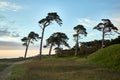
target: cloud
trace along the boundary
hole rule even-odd
[[[14,37],[20,37],[20,35],[18,33],[14,32],[13,32],[11,36]]]
[[[2,1],[0,1],[0,11],[17,11],[21,9],[22,9],[22,7],[14,3]]]
[[[94,33],[90,33],[86,35],[88,36],[86,37],[95,37],[97,35]]]
[[[77,19],[79,23],[80,24],[84,25],[86,27],[94,27],[96,24],[96,22],[88,18],[81,18]]]
[[[7,41],[0,41],[0,50],[11,50],[22,49],[23,48],[21,44],[19,43]]]
[[[0,50],[25,50],[25,46],[22,45],[22,42],[17,42],[13,41],[15,42],[11,41],[4,41],[0,40]],[[38,49],[39,51],[39,45],[38,44],[34,45],[31,44],[29,47],[29,51],[30,50]]]
[[[5,41],[0,41],[0,45],[3,46],[15,46],[20,45],[18,43]]]
[[[3,37],[9,37],[7,36],[12,37],[20,37],[19,33],[18,33],[14,30],[16,30],[14,27],[15,22],[16,21],[7,19],[7,17],[3,15],[0,15],[0,38]]]
[[[7,29],[2,28],[4,29],[0,29],[0,37],[6,36],[15,37],[20,37],[20,35],[16,32],[11,32],[6,28]]]
[[[9,28],[13,26],[15,24],[15,20],[13,20],[6,16],[0,14],[0,28],[5,28],[9,27]]]
[[[0,36],[9,36],[10,34],[10,32],[6,29],[4,30],[0,30]]]
[[[119,30],[120,32],[120,16],[117,17],[111,18],[111,20],[115,27],[116,26]]]
[[[86,27],[92,27],[92,29],[95,25],[96,27],[96,24],[100,23],[98,21],[92,20],[88,18],[80,18],[78,19],[77,19],[79,23],[80,24],[84,25]],[[112,17],[111,20],[114,25],[120,30],[120,16],[116,17]],[[102,22],[102,21],[101,20],[101,22]]]

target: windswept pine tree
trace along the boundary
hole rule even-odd
[[[94,29],[98,29],[96,30],[102,31],[102,48],[106,47],[105,46],[104,41],[105,35],[107,35],[107,33],[110,33],[114,32],[119,33],[116,31],[118,31],[117,27],[115,27],[109,19],[102,19],[103,23],[99,23],[98,25],[93,28]],[[108,34],[110,35],[112,34]]]
[[[73,28],[76,32],[77,33],[73,35],[74,39],[76,43],[75,48],[75,55],[76,57],[78,53],[79,43],[80,34],[86,36],[87,36],[86,27],[85,29],[83,25],[78,25]]]
[[[41,60],[42,50],[43,40],[44,36],[45,28],[51,24],[53,20],[54,21],[55,21],[61,26],[62,25],[62,21],[59,16],[56,12],[51,12],[53,13],[48,13],[48,15],[44,18],[42,19],[38,22],[42,30],[41,36],[40,47],[40,58]]]
[[[49,46],[50,46],[49,55],[51,55],[51,53],[52,47],[56,45],[58,50],[59,48],[60,50],[60,46],[63,45],[69,48],[70,48],[69,44],[67,43],[68,39],[69,39],[65,33],[57,32],[55,33],[53,33],[46,41],[46,47]]]
[[[37,41],[39,39],[39,35],[38,34],[34,32],[30,32],[27,37],[24,37],[20,40],[23,42],[23,46],[26,46],[24,57],[25,58],[26,58],[29,45],[31,42],[33,45],[33,41]]]

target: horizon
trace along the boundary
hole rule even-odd
[[[37,1],[33,0],[0,0],[0,57],[7,57],[11,56],[9,54],[13,55],[13,57],[18,57],[24,54],[24,52],[23,52],[19,53],[19,51],[18,52],[19,54],[12,52],[9,53],[9,50],[23,50],[24,51],[25,49],[24,45],[23,47],[22,44],[21,39],[26,36],[27,36],[29,32],[33,31],[41,35],[41,29],[39,26],[38,21],[46,17],[49,12],[57,12],[57,13],[63,21],[63,25],[61,26],[54,22],[49,26],[46,28],[45,32],[43,45],[45,45],[45,41],[52,33],[57,32],[61,32],[65,33],[68,37],[69,38],[68,42],[72,48],[75,44],[74,40],[73,35],[75,32],[73,29],[73,27],[77,26],[79,24],[84,25],[87,30],[88,34],[87,37],[81,37],[83,38],[79,40],[82,42],[85,42],[97,40],[101,40],[102,39],[101,32],[96,30],[93,30],[93,27],[97,25],[98,23],[102,22],[101,19],[110,19],[111,21],[119,30],[120,32],[120,1],[116,0],[105,0],[107,1],[101,0],[95,0],[91,1],[87,0],[79,0],[71,1],[65,0],[67,1],[62,0],[60,1],[50,0],[52,1],[45,0],[41,0]],[[30,50],[39,50],[39,47],[40,41],[38,39],[38,42],[33,42],[36,44],[30,46],[28,51]],[[113,33],[114,35],[108,36],[104,39],[114,39],[118,37],[119,35]],[[28,52],[28,56],[34,56],[34,51],[29,53]],[[49,47],[48,49],[45,48],[43,50],[47,52],[45,52],[47,55]],[[6,51],[7,52],[2,52],[2,50]],[[39,53],[39,51],[38,52],[35,53]]]

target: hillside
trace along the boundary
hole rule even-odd
[[[88,60],[97,64],[98,64],[109,67],[110,68],[117,70],[120,70],[120,44],[117,44],[113,45],[103,49],[101,49],[92,54],[88,57]]]
[[[114,71],[105,67],[99,66],[100,65],[89,64],[89,63],[85,61],[80,59],[80,58],[73,57],[69,58],[65,57],[67,58],[59,58],[55,57],[47,58],[47,57],[41,60],[41,61],[38,59],[27,60],[25,63],[21,64],[19,64],[15,66],[11,69],[12,71],[11,70],[11,75],[6,78],[5,80],[120,80],[120,75],[119,77],[120,72],[116,71]]]
[[[111,69],[112,68],[118,70],[120,70],[120,44],[116,44],[103,49],[101,49],[89,56],[87,59],[83,58],[82,59],[78,57],[54,57],[56,56],[47,57],[47,56],[40,60],[36,58],[27,60],[24,63],[20,64],[15,65],[17,66],[12,67],[11,71],[11,75],[6,78],[5,80],[120,80],[120,71],[116,71]],[[89,63],[89,61],[91,62],[93,63]],[[106,66],[108,67],[103,67]],[[106,68],[109,67],[111,68]],[[97,64],[94,64],[95,63]],[[101,66],[102,65],[104,66]]]

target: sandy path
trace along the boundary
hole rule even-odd
[[[10,66],[3,70],[0,74],[0,80],[5,80],[5,78],[9,76],[11,73],[11,68],[15,66],[16,65],[24,63],[26,61],[20,61],[18,62],[12,63]]]

